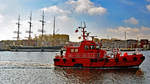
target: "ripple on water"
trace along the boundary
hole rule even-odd
[[[55,53],[47,52],[29,52],[31,53],[26,52],[22,53],[23,52],[1,52],[0,55],[0,84],[149,84],[150,80],[150,70],[149,66],[150,62],[150,51],[145,51],[147,52],[142,52],[146,58],[140,67],[142,69],[100,69],[74,68],[64,68],[54,67],[53,64],[53,59],[55,55]]]

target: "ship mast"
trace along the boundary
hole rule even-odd
[[[18,42],[20,39],[20,33],[21,35],[20,28],[20,24],[21,26],[20,21],[20,14],[18,17],[18,22],[16,23],[17,27],[17,31],[15,31],[13,32],[17,34],[17,37],[15,37],[17,41],[16,41],[15,45],[19,45],[19,42]]]
[[[31,36],[32,30],[31,32],[32,24],[32,11],[29,18],[30,18],[30,19],[28,23],[29,23],[29,31],[27,31],[25,32],[29,34],[28,38],[29,44],[30,45],[31,40]]]
[[[20,14],[18,17],[18,22],[16,23],[18,27],[18,29],[16,33],[17,33],[17,42],[20,38],[20,24],[21,26],[20,21]]]
[[[42,33],[41,41],[42,39],[42,46],[43,44],[43,36],[45,31],[44,31],[45,19],[44,12],[43,10],[42,18],[43,19],[39,21],[42,23],[42,30],[40,30],[38,31]]]
[[[54,19],[53,30],[53,37],[55,34],[55,17],[54,15]]]
[[[32,24],[32,13],[31,11],[30,17],[30,21],[28,22],[29,24],[29,38],[28,38],[30,42],[31,38],[31,36],[32,30],[31,32]]]
[[[87,39],[85,38],[89,36],[89,32],[88,34],[86,30],[85,32],[86,25],[84,21],[84,27],[82,27],[82,21],[81,23],[81,27],[78,27],[76,31],[77,33],[79,28],[80,29],[81,29],[83,40],[85,40]]]
[[[83,40],[86,40],[86,34],[85,36],[86,30],[85,32],[86,25],[84,21],[84,27],[81,29],[83,29],[82,33],[83,31]]]

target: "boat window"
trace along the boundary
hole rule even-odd
[[[91,44],[90,49],[95,49],[95,47],[96,46],[92,45]]]
[[[74,52],[74,49],[71,49],[71,53]]]
[[[78,52],[78,49],[75,49],[75,52]]]
[[[85,50],[88,50],[89,48],[86,44],[85,46]]]

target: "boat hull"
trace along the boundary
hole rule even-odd
[[[60,51],[60,49],[64,46],[56,46],[46,47],[42,47],[28,46],[21,46],[17,47],[15,46],[11,46],[10,49],[10,51],[21,52],[56,52]]]
[[[86,58],[69,58],[61,57],[59,56],[54,59],[54,64],[55,66],[68,67],[88,67],[95,68],[93,67],[98,68],[124,68],[133,67],[137,67],[144,61],[145,57],[142,55],[134,55],[130,56],[125,56],[125,57],[123,56],[118,59],[110,58],[105,58],[101,59],[91,58],[92,59]]]

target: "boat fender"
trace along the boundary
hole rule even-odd
[[[127,62],[127,58],[123,58],[123,61],[126,62]]]
[[[109,59],[107,58],[105,58],[105,62],[109,62]]]
[[[65,64],[67,60],[65,59],[63,59],[63,60]]]
[[[117,58],[116,57],[115,62],[119,62],[119,59]]]
[[[75,59],[72,59],[72,62],[75,62]]]
[[[140,57],[141,60],[144,60],[145,58],[145,56]]]
[[[137,61],[137,57],[133,57],[133,61]]]
[[[54,59],[54,62],[56,62],[60,61],[60,59]]]

